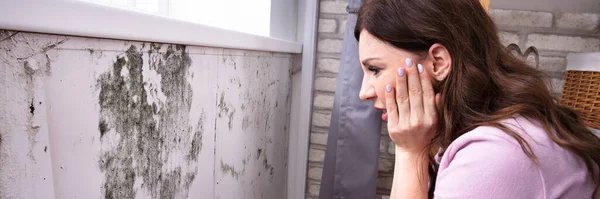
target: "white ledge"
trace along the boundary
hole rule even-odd
[[[289,41],[217,28],[179,20],[132,11],[73,0],[1,0],[0,11],[0,29],[66,35],[128,40],[191,45],[237,49],[289,53],[302,53],[302,44],[295,41]]]
[[[591,53],[569,53],[566,58],[567,60],[567,70],[586,71],[593,71],[600,72],[600,52],[593,52]]]

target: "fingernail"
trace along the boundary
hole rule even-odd
[[[386,90],[388,93],[391,92],[391,87],[392,86],[388,85],[386,86]]]
[[[420,64],[418,64],[417,67],[419,73],[423,73],[423,66]]]
[[[408,68],[412,67],[413,63],[411,59],[410,58],[406,58],[406,64]]]
[[[401,77],[403,77],[405,73],[404,68],[399,68],[398,71],[398,75]]]

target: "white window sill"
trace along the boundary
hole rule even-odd
[[[66,35],[126,40],[144,41],[214,47],[288,53],[302,53],[302,43],[294,41],[289,41],[228,30],[148,14],[78,1],[60,0],[2,0],[0,7],[0,29]]]

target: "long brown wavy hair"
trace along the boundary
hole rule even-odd
[[[366,0],[359,10],[357,23],[354,32],[357,41],[362,30],[366,30],[377,38],[398,48],[414,52],[426,54],[429,48],[437,42],[447,48],[452,57],[452,69],[448,77],[434,86],[435,91],[441,94],[437,132],[426,151],[437,151],[440,147],[443,151],[458,137],[479,126],[492,126],[500,129],[517,140],[525,154],[535,163],[537,159],[528,142],[512,130],[503,125],[499,121],[519,115],[539,122],[552,140],[562,147],[571,151],[583,159],[596,185],[594,196],[598,192],[600,181],[598,166],[600,162],[600,138],[593,134],[581,121],[573,110],[559,105],[544,82],[545,73],[527,65],[524,61],[513,56],[501,43],[497,34],[497,28],[478,0]],[[437,153],[428,153],[431,165],[429,172],[432,185],[429,192],[431,198],[435,185],[436,172],[439,165],[432,159]]]

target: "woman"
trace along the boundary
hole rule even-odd
[[[364,74],[360,96],[361,100],[372,100],[376,109],[383,110],[382,119],[386,121],[390,136],[396,146],[396,158],[392,191],[392,198],[554,198],[592,198],[593,194],[598,197],[600,153],[600,139],[584,126],[573,111],[558,105],[543,82],[542,73],[511,55],[499,41],[496,27],[478,0],[371,0],[365,2],[359,11],[355,34],[359,44],[359,55]]]

